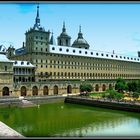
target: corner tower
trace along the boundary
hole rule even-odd
[[[39,4],[37,7],[37,12],[35,20],[35,22],[34,26],[27,31],[26,31],[25,35],[26,35],[25,49],[26,53],[38,52],[39,50],[39,53],[42,49],[43,48],[47,48],[47,47],[49,43],[49,41],[50,31],[45,31],[44,26],[43,28],[40,24],[39,9]]]

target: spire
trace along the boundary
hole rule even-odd
[[[56,45],[53,35],[53,30],[52,32],[51,39],[50,40],[50,44],[55,45]]]
[[[79,27],[79,33],[81,33],[81,24]]]
[[[78,38],[83,38],[83,35],[81,31],[81,26],[80,24],[79,29]]]
[[[66,32],[65,23],[64,21],[63,24],[62,32]]]
[[[37,28],[35,27],[39,28],[40,27],[40,23],[39,12],[39,5],[38,3],[37,9],[37,13],[35,21],[34,28]]]

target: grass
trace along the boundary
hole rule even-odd
[[[107,95],[110,94],[106,91],[102,91],[104,92],[98,92],[90,93],[90,95],[88,96],[93,97],[102,97],[103,94]]]

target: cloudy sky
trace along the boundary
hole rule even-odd
[[[79,25],[81,25],[82,29],[83,36],[90,45],[90,49],[95,50],[109,52],[115,51],[115,53],[121,54],[125,54],[135,56],[137,56],[137,51],[140,51],[140,3],[128,3],[130,2],[124,3],[111,3],[91,2],[87,3],[83,2],[76,3],[64,2],[40,2],[40,17],[41,25],[47,30],[53,31],[55,39],[56,41],[57,36],[61,33],[62,29],[63,21],[65,21],[67,33],[71,36],[73,42],[77,37],[79,29]],[[16,2],[9,2],[5,3],[0,2],[0,45],[2,44],[8,47],[11,43],[15,48],[19,48],[22,46],[22,42],[25,41],[25,33],[28,29],[34,25],[36,15],[37,3],[30,3],[24,2],[20,3]]]

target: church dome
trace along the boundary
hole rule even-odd
[[[81,25],[80,28],[78,35],[78,38],[73,42],[72,47],[79,48],[83,48],[88,49],[89,48],[89,44],[87,42],[83,37],[83,34],[81,32]]]
[[[62,32],[58,38],[72,38],[67,34],[65,26],[65,21],[63,24]]]

